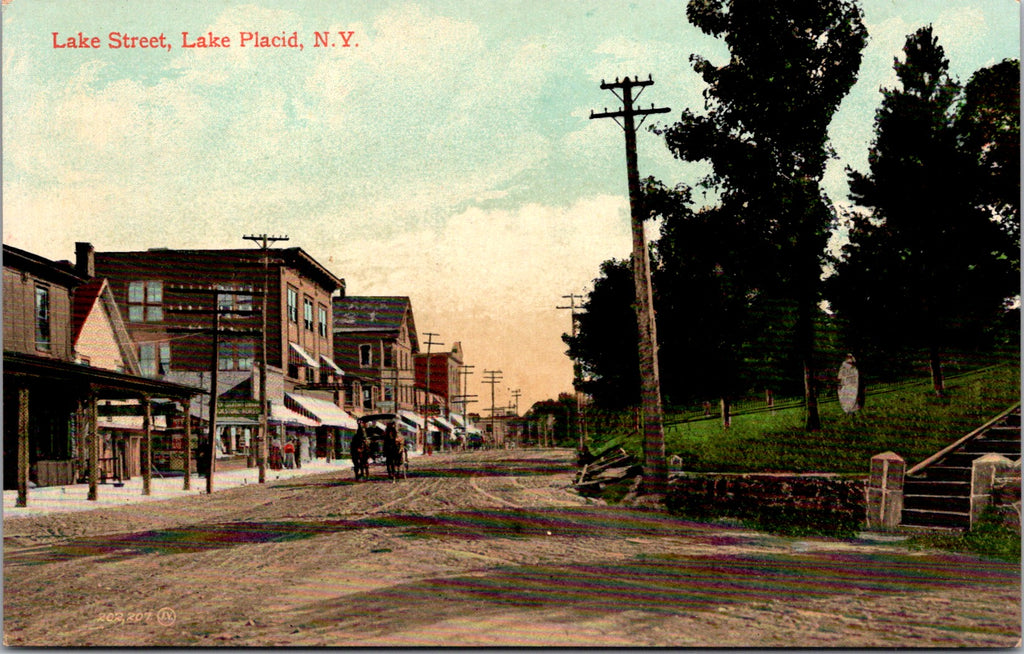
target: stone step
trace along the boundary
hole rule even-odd
[[[937,511],[945,512],[966,513],[970,511],[970,496],[931,495],[905,494],[904,495],[904,510],[912,509],[916,510]]]
[[[949,466],[944,464],[927,467],[924,472],[925,479],[932,481],[971,481],[972,471],[970,467],[956,466]]]
[[[948,496],[968,497],[970,493],[970,481],[936,481],[907,478],[904,487],[904,494]]]
[[[970,525],[970,513],[939,511],[931,511],[911,509],[905,509],[902,513],[902,524],[914,526],[969,529]]]

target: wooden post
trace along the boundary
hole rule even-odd
[[[152,430],[151,426],[152,420],[150,399],[148,395],[144,395],[142,399],[143,403],[143,424],[145,453],[142,463],[142,472],[143,482],[142,495],[147,496],[151,495],[152,461]]]
[[[191,415],[190,410],[192,397],[184,404],[184,452],[183,475],[183,490],[187,491],[190,490],[191,466],[191,436],[192,432],[191,425]]]
[[[87,421],[89,453],[89,488],[87,498],[90,501],[96,501],[98,497],[99,465],[98,409],[97,408],[97,399],[95,393],[90,393],[88,400],[88,419]]]
[[[17,494],[16,507],[27,507],[27,502],[30,460],[29,455],[29,397],[30,393],[28,388],[23,387],[18,389],[18,405],[17,460],[18,467],[17,474]]]

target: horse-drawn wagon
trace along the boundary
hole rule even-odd
[[[405,438],[397,424],[397,417],[393,414],[373,414],[358,418],[358,429],[352,441],[351,450],[355,480],[368,479],[370,474],[370,465],[384,465],[389,478],[395,480],[400,477],[406,478],[408,471],[408,451]]]

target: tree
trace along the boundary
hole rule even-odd
[[[902,60],[894,60],[898,87],[882,90],[883,99],[875,118],[875,136],[869,152],[869,174],[849,170],[851,200],[863,210],[851,215],[850,240],[836,269],[834,305],[863,340],[873,341],[884,352],[895,352],[923,344],[927,352],[935,394],[942,396],[945,388],[941,360],[942,347],[973,340],[999,310],[1012,284],[1012,263],[1006,255],[1007,232],[994,217],[993,207],[1001,205],[997,182],[985,189],[975,181],[1003,173],[986,164],[985,145],[991,138],[980,119],[978,83],[957,117],[954,112],[960,87],[948,74],[949,62],[929,25],[908,36]],[[957,124],[966,132],[958,136]]]
[[[563,334],[563,340],[569,347],[568,356],[580,364],[583,380],[578,383],[578,389],[590,395],[598,405],[608,408],[621,408],[638,405],[640,399],[639,390],[640,386],[638,352],[635,346],[637,339],[637,322],[633,308],[634,292],[632,270],[628,261],[608,260],[601,264],[601,276],[594,280],[594,285],[577,316],[577,332],[575,337]]]
[[[793,299],[796,309],[793,336],[801,362],[805,393],[807,430],[819,429],[814,370],[814,321],[820,297],[821,264],[832,214],[819,186],[829,155],[827,128],[837,108],[855,81],[867,35],[855,0],[691,0],[686,11],[690,21],[704,32],[723,39],[730,51],[730,62],[720,67],[695,54],[690,60],[707,85],[703,115],[685,109],[679,122],[663,131],[667,145],[676,157],[686,161],[709,160],[713,171],[701,183],[717,197],[717,214],[728,217],[745,235],[749,250],[741,254],[761,272],[762,292],[771,297]]]

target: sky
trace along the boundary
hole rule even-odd
[[[285,235],[346,282],[348,295],[402,295],[411,297],[416,326],[446,349],[460,341],[471,372],[468,391],[480,399],[469,411],[489,412],[491,387],[481,384],[484,371],[501,371],[495,405],[509,406],[517,389],[519,410],[572,389],[572,365],[561,337],[572,325],[564,296],[589,292],[603,260],[628,257],[631,248],[623,134],[612,120],[590,120],[590,112],[619,109],[619,101],[599,83],[623,76],[653,77],[639,102],[672,109],[651,122],[670,125],[686,107],[701,112],[703,84],[688,62],[692,53],[723,64],[729,55],[721,42],[698,31],[685,20],[685,2],[661,0],[382,1],[330,0],[248,1],[2,0],[3,242],[52,259],[73,259],[75,241],[91,241],[98,251],[245,247],[245,234]],[[863,0],[869,38],[858,80],[829,128],[836,154],[822,185],[835,203],[846,202],[845,166],[865,170],[880,88],[896,83],[892,65],[908,33],[932,23],[956,78],[965,83],[975,70],[1019,55],[1020,4],[1015,0]],[[706,170],[701,163],[680,163],[645,125],[638,138],[639,170],[670,185],[697,183]],[[241,38],[258,32],[269,44],[261,48]],[[110,47],[130,40],[157,47]],[[228,47],[198,47],[201,37]],[[318,48],[316,33],[325,33],[328,44]]]

